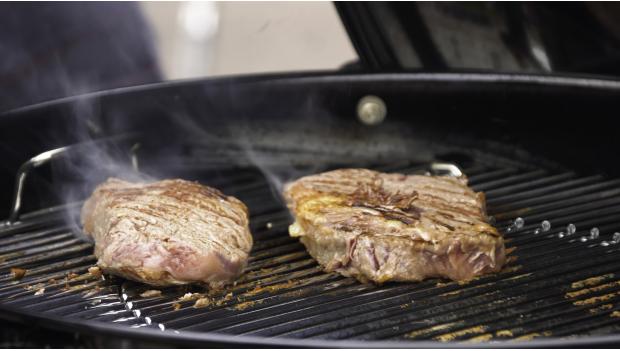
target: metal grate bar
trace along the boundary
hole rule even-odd
[[[393,317],[395,313],[403,313],[402,305],[409,303],[414,300],[427,296],[434,300],[429,301],[425,300],[419,303],[423,306],[433,306],[434,302],[441,301],[445,304],[446,300],[454,299],[460,301],[464,297],[461,292],[459,283],[439,283],[440,287],[438,290],[432,285],[430,289],[423,287],[420,292],[417,284],[413,286],[409,286],[405,294],[398,295],[396,300],[387,300],[387,306],[383,300],[377,300],[373,301],[367,305],[361,305],[352,300],[352,304],[361,312],[362,319],[357,322],[364,328],[368,328],[375,325],[366,324],[371,320],[379,320],[379,323],[385,325],[386,321],[385,317]],[[332,315],[321,312],[321,319],[331,319],[337,321],[330,327],[342,334],[344,326],[356,322],[353,314],[347,313],[345,318],[336,311]],[[494,282],[495,286],[487,284],[494,281],[495,277],[489,276],[475,281],[469,284],[475,286],[468,289],[472,289],[477,285],[481,294],[488,293],[489,288],[501,288],[501,280]],[[515,283],[515,277],[522,277],[524,273],[521,269],[517,271],[509,273],[506,277],[501,277],[504,285],[514,287]],[[301,332],[296,325],[293,334],[281,334],[284,335],[295,336],[300,337]],[[543,271],[548,268],[547,262],[543,262],[538,266]],[[318,328],[324,329],[330,326],[325,324],[318,324]],[[402,320],[396,319],[395,324],[402,324]],[[485,299],[485,303],[495,300],[492,298],[490,299]],[[459,303],[471,303],[469,298],[467,301]],[[447,310],[452,310],[449,306],[445,306]],[[436,297],[441,294],[448,294],[448,295]],[[460,294],[453,294],[456,290]],[[417,317],[417,313],[411,315]],[[566,268],[570,271],[570,267],[563,267]],[[547,275],[552,276],[553,272]],[[386,310],[391,307],[393,310]],[[437,313],[436,309],[433,314]],[[312,320],[313,323],[317,321]]]
[[[22,267],[26,268],[30,267],[34,267],[45,262],[48,262],[53,259],[63,258],[69,254],[77,253],[85,251],[89,251],[92,252],[92,244],[75,244],[81,241],[78,239],[73,239],[63,242],[25,251],[24,255],[32,255],[30,256],[9,261],[8,261],[0,265],[0,269],[5,269],[11,267]]]
[[[512,194],[516,194],[524,190],[545,187],[551,184],[557,183],[561,181],[564,181],[575,178],[576,175],[572,172],[568,172],[555,175],[552,175],[544,177],[537,177],[530,181],[526,181],[515,184],[510,186],[506,186],[489,190],[485,190],[485,193],[488,198],[495,199],[499,198],[500,196],[504,196]],[[473,185],[473,188],[477,190],[476,185]]]
[[[541,176],[547,175],[547,171],[543,170],[535,170],[528,172],[519,174],[491,181],[483,182],[471,182],[471,186],[477,191],[488,191],[494,189],[506,188],[511,185],[517,185],[522,184],[526,181],[529,181],[535,179],[540,179]]]
[[[587,194],[588,192],[602,190],[606,188],[620,184],[620,180],[615,180],[604,182],[600,182],[595,179],[596,177],[588,177],[564,183],[563,186],[553,186],[541,188],[534,190],[520,193],[513,196],[488,200],[488,206],[493,208],[495,213],[527,206],[541,204],[552,201],[560,200],[583,194]]]

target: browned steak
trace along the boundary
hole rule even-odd
[[[302,178],[285,186],[284,195],[296,221],[289,228],[291,236],[298,237],[312,255],[326,271],[336,271],[346,276],[352,276],[362,281],[418,281],[428,277],[445,277],[457,280],[466,280],[485,273],[498,271],[505,262],[505,251],[503,239],[496,229],[487,223],[484,194],[472,191],[468,186],[466,178],[389,174],[363,169],[343,169]]]
[[[153,285],[161,286],[203,281],[213,286],[220,286],[236,278],[244,270],[252,244],[252,239],[248,226],[248,212],[246,206],[234,197],[226,196],[217,190],[197,183],[177,179],[160,181],[152,183],[131,183],[111,178],[98,186],[82,208],[82,224],[86,233],[92,235],[95,241],[95,254],[98,259],[98,265],[106,272]]]

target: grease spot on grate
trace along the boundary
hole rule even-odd
[[[443,334],[436,337],[433,339],[443,342],[448,342],[460,337],[470,334],[474,334],[483,333],[487,330],[487,326],[480,325],[476,326],[449,333]]]

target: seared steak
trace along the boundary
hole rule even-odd
[[[455,280],[466,280],[485,273],[498,271],[506,260],[503,238],[487,221],[484,195],[468,189],[466,178],[389,174],[363,169],[343,169],[302,178],[285,186],[284,193],[288,205],[297,220],[289,228],[291,237],[299,237],[310,253],[327,272],[336,271],[346,276],[352,276],[361,281],[418,281],[428,277],[445,277]]]
[[[218,190],[192,182],[177,179],[160,181],[152,183],[131,183],[111,178],[98,186],[83,206],[81,216],[84,231],[93,236],[95,243],[95,255],[98,259],[98,265],[103,271],[153,285],[160,286],[198,282],[204,282],[216,287],[231,281],[241,273],[247,261],[252,245],[252,238],[248,226],[248,212],[246,206],[236,198],[224,195]]]

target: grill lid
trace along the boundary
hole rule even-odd
[[[542,3],[523,3],[503,4],[488,2],[468,3],[446,2],[335,2],[336,8],[360,59],[359,65],[349,65],[348,68],[363,69],[367,71],[405,70],[420,69],[427,71],[481,70],[499,72],[568,72],[605,74],[615,76],[619,74],[617,52],[620,48],[620,28],[616,25],[620,12],[620,7],[614,4],[600,4],[588,2],[576,2],[560,7]]]

